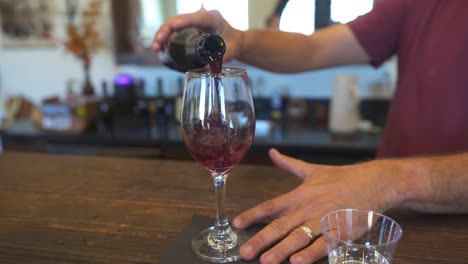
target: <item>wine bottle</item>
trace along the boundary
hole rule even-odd
[[[140,81],[139,79],[138,85],[136,88],[136,97],[137,101],[135,106],[134,108],[134,112],[137,117],[145,121],[148,117],[148,108],[146,100],[146,86],[145,80],[141,79]]]
[[[164,48],[159,54],[160,59],[163,64],[170,68],[181,72],[185,72],[189,70],[205,67],[207,64],[211,64],[221,62],[226,49],[226,46],[224,41],[219,35],[203,32],[197,29],[190,28],[181,31],[172,33],[167,43]]]

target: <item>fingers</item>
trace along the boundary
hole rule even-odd
[[[262,255],[260,259],[262,263],[280,263],[293,254],[305,248],[319,236],[320,236],[319,228],[318,224],[313,224],[319,221],[308,221],[308,222],[295,228],[281,241],[268,251]],[[303,229],[302,230],[301,226],[305,226],[309,228]],[[303,254],[297,256],[298,260]]]
[[[155,35],[152,46],[153,51],[157,52],[162,50],[169,37],[169,36],[171,33],[170,28],[167,26],[163,27],[161,27]]]
[[[291,256],[290,261],[291,264],[298,264],[313,263],[321,259],[327,255],[327,250],[324,237],[323,236],[318,238],[313,242],[313,244],[309,246],[295,254]]]
[[[276,218],[281,215],[290,207],[292,202],[291,200],[292,192],[282,195],[270,200],[268,200],[254,207],[247,210],[236,217],[233,221],[233,225],[237,228],[243,229],[255,223],[269,219]]]
[[[269,155],[274,164],[283,169],[294,174],[302,179],[305,179],[310,172],[314,165],[305,162],[301,160],[290,157],[282,154],[277,150],[273,148],[269,150]]]
[[[277,263],[282,263],[289,257],[290,264],[299,264],[314,263],[327,255],[327,249],[324,238],[319,234],[315,234],[319,237],[310,238],[304,231],[299,228],[295,228],[286,238],[269,250],[260,256],[260,263],[274,264]],[[244,253],[241,247],[241,255]]]
[[[287,234],[298,225],[289,221],[283,217],[275,220],[253,236],[246,242],[241,246],[240,250],[240,254],[243,259],[250,260],[254,259],[258,255],[267,248],[287,235]],[[264,264],[268,262],[281,257],[275,255],[274,252],[269,252],[271,253],[261,257],[266,257]],[[274,263],[279,263],[277,262],[271,262]]]
[[[220,26],[221,16],[219,12],[213,11],[207,11],[202,8],[196,12],[187,14],[178,15],[171,18],[166,21],[158,30],[155,34],[153,43],[152,48],[155,52],[159,51],[163,48],[169,37],[174,31],[178,31],[186,28],[193,27],[200,28],[207,31],[215,31],[215,27]]]
[[[291,207],[291,197],[294,195],[291,192],[265,202],[242,213],[233,220],[233,225],[238,228],[244,229],[254,223],[262,221],[270,218],[278,218],[255,235],[241,247],[241,254],[244,259],[252,259],[267,247],[271,245],[286,235],[295,226],[295,224],[278,217]]]
[[[242,258],[249,260],[253,259],[257,256],[263,251],[275,243],[279,241],[287,236],[298,226],[303,223],[303,211],[299,210],[294,210],[296,211],[289,212],[287,216],[277,218],[253,236],[241,247],[240,252]],[[272,251],[268,251],[273,255],[268,258],[272,259],[276,259],[282,256],[284,259],[284,256],[278,252]],[[274,254],[280,254],[277,256]]]
[[[163,48],[165,43],[167,42],[169,37],[173,32],[189,27],[194,16],[190,14],[185,14],[176,16],[166,21],[158,30],[155,35],[152,47],[155,52],[159,51]]]
[[[234,226],[238,228],[245,228],[256,222],[258,222],[270,218],[275,218],[296,207],[296,205],[303,201],[299,200],[303,195],[300,194],[300,189],[297,188],[290,192],[263,203],[242,213],[233,220]],[[269,153],[271,158],[278,166],[295,174],[304,179],[307,175],[307,166],[311,167],[312,165],[297,159],[292,158],[281,154],[275,149],[271,149]]]
[[[305,225],[311,228],[310,233],[299,227],[303,225],[291,222],[291,218],[279,218],[255,235],[241,247],[240,252],[243,259],[248,260],[252,260],[268,247],[279,241],[277,244],[260,256],[260,263],[269,263],[267,264],[281,263],[289,257],[292,264],[307,263],[312,263],[322,258],[326,255],[326,246],[320,232],[319,219],[309,220]]]

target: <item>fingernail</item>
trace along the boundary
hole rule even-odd
[[[275,255],[273,254],[267,254],[267,255],[263,257],[266,262],[269,263],[275,263]]]
[[[249,245],[244,245],[241,247],[242,255],[245,257],[250,257],[250,255],[252,252],[253,251],[253,247]]]
[[[300,256],[294,256],[292,257],[291,258],[291,264],[301,264],[303,260],[304,259]]]
[[[240,219],[239,218],[235,218],[233,221],[233,226],[237,228],[241,228],[241,223],[242,223]]]

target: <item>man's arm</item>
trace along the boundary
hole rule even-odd
[[[360,208],[382,212],[397,207],[406,207],[414,210],[435,213],[468,213],[468,153],[444,156],[377,160],[353,165],[339,166],[330,166],[307,163],[281,154],[277,151],[270,150],[270,157],[277,166],[303,179],[303,183],[292,191],[262,203],[242,213],[232,221],[235,227],[245,228],[257,222],[275,219],[241,246],[240,253],[244,259],[251,260],[265,250],[260,259],[263,263],[281,263],[289,257],[292,263],[312,263],[326,255],[326,246],[322,236],[311,244],[305,247],[304,240],[293,231],[300,225],[306,225],[315,230],[320,230],[320,218],[328,213],[342,208]]]
[[[359,43],[348,26],[343,24],[338,24],[320,30],[313,34],[308,36],[303,34],[277,31],[248,30],[243,33],[243,38],[237,58],[242,61],[255,66],[271,71],[288,73],[305,71],[349,64],[360,64],[369,62],[369,57],[359,44]]]
[[[194,13],[175,16],[167,20],[156,33],[153,45],[153,50],[158,51],[162,49],[171,33],[189,27],[195,27],[221,35],[226,42],[227,50],[225,56],[225,62],[235,58],[252,65],[272,71],[288,73],[297,72],[348,64],[368,63],[369,59],[366,53],[361,47],[350,29],[347,25],[335,25],[321,30],[309,36],[296,33],[283,32],[274,30],[254,30],[240,31],[229,25],[219,12],[202,9]]]
[[[410,184],[404,188],[407,193],[403,196],[405,197],[401,205],[415,210],[434,213],[468,213],[468,153],[435,157],[425,157],[409,159],[402,159],[401,168],[406,175],[414,179],[406,182]],[[418,189],[417,185],[422,187],[419,192],[413,192]]]

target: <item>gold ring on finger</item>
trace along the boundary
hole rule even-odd
[[[313,231],[309,226],[305,225],[302,225],[298,228],[300,229],[305,233],[310,240],[311,241],[312,241],[319,235]]]

